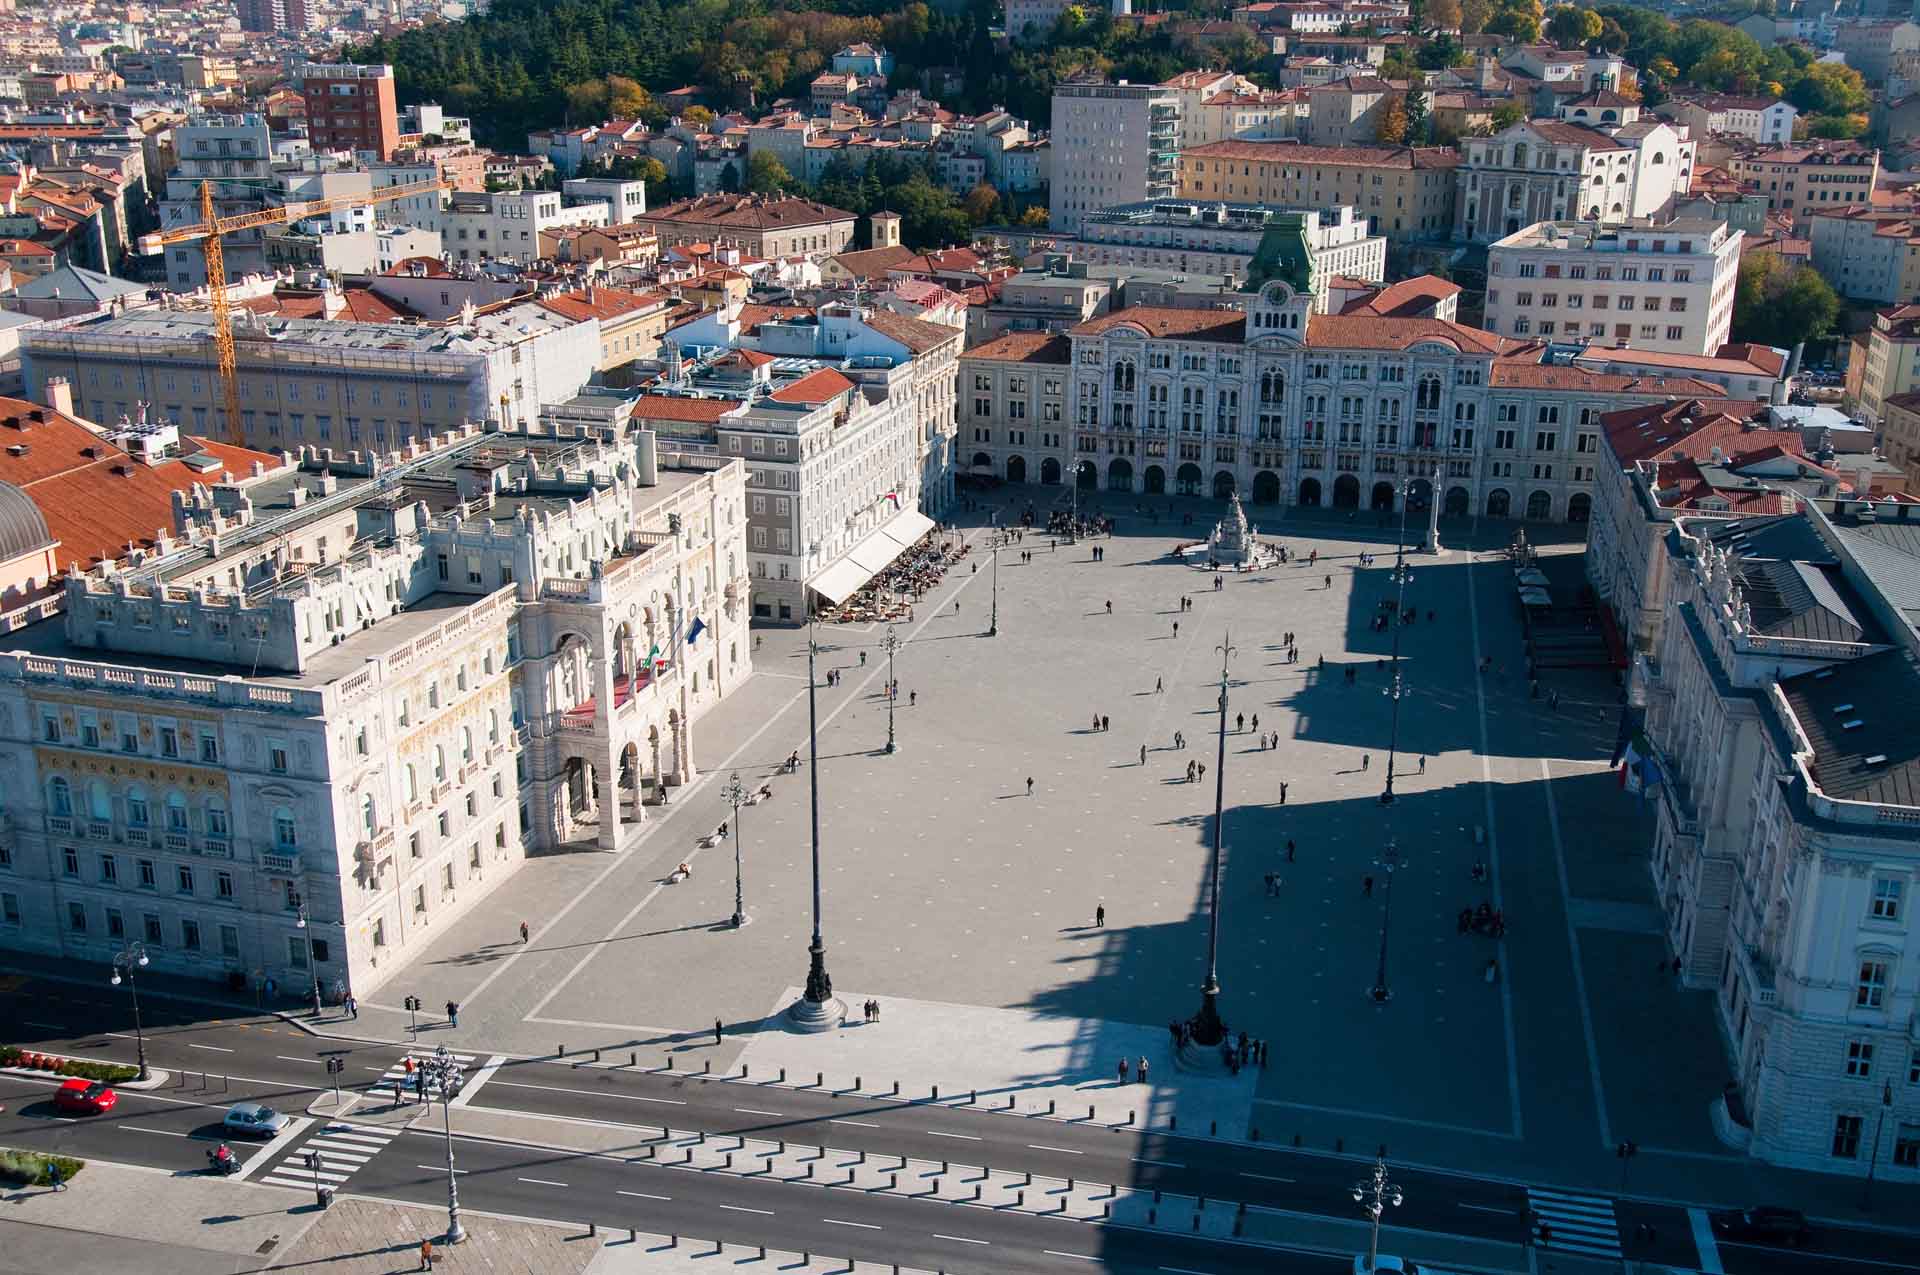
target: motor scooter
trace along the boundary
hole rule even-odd
[[[208,1171],[220,1176],[230,1176],[239,1172],[242,1167],[242,1160],[229,1149],[222,1147],[226,1152],[224,1157],[216,1150],[208,1150],[206,1154],[208,1162]]]

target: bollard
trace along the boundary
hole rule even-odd
[[[1157,1209],[1150,1208],[1147,1221],[1149,1225],[1153,1225],[1157,1223]]]
[[[1344,1152],[1344,1138],[1336,1138],[1336,1152]]]
[[[759,1260],[765,1260],[766,1254],[765,1244],[759,1246]]]
[[[856,1075],[854,1089],[856,1092],[863,1089],[863,1076]]]
[[[651,1145],[645,1146],[645,1159],[650,1161],[655,1159],[657,1147]]]
[[[783,1066],[779,1071],[779,1082],[784,1084],[787,1079],[787,1070]]]
[[[1013,1110],[1015,1103],[1015,1099],[1012,1094],[1008,1094],[1007,1096],[1005,1109],[1009,1111]]]
[[[977,1090],[969,1090],[969,1105],[977,1105]]]
[[[1067,1200],[1064,1196],[1059,1199],[1056,1211],[1062,1214],[1066,1213],[1067,1209]]]
[[[597,1236],[597,1222],[593,1221],[589,1221],[589,1237],[593,1237]]]
[[[938,1085],[933,1085],[931,1088],[931,1100],[935,1101],[939,1101],[939,1089]]]
[[[1025,1190],[1021,1190],[1016,1192],[1016,1207],[1024,1207]]]
[[[1169,1115],[1169,1131],[1177,1131],[1177,1115]]]
[[[629,1244],[637,1242],[637,1228],[629,1227]]]
[[[824,1072],[817,1072],[815,1087],[818,1088],[823,1087],[824,1083]]]
[[[1031,1185],[1031,1172],[1023,1171],[1022,1187]]]
[[[1387,1148],[1385,1143],[1379,1144],[1379,1148],[1377,1153],[1379,1158],[1384,1159],[1387,1153]]]
[[[1201,1214],[1197,1211],[1193,1218],[1193,1230],[1197,1232],[1201,1229],[1202,1219]]]
[[[637,1067],[637,1051],[630,1051],[629,1067]]]
[[[1293,1136],[1292,1143],[1293,1147],[1300,1147],[1302,1144],[1302,1135],[1296,1132]]]
[[[802,1265],[810,1265],[810,1252],[803,1249],[802,1258]]]
[[[859,1157],[856,1163],[863,1165],[866,1163],[867,1157],[867,1152],[863,1150],[858,1153]]]
[[[814,1169],[813,1162],[810,1161],[806,1164],[806,1168],[803,1177],[807,1179],[812,1179],[814,1175]]]
[[[223,1074],[223,1081],[222,1092],[228,1092],[229,1086],[230,1076]]]
[[[1256,1143],[1260,1141],[1260,1133],[1257,1126],[1250,1129],[1250,1136],[1249,1140]]]
[[[949,1170],[949,1165],[947,1160],[942,1160],[940,1172],[944,1176]]]
[[[1197,1196],[1196,1211],[1202,1211],[1206,1208],[1207,1202],[1206,1197],[1202,1196]]]
[[[565,1045],[562,1043],[557,1046],[556,1057],[563,1058],[567,1056],[567,1050]]]
[[[1048,1104],[1048,1115],[1054,1115],[1056,1104],[1054,1099],[1049,1099]]]
[[[779,1154],[785,1154],[787,1148],[784,1139],[780,1139],[777,1144]]]
[[[1130,1108],[1126,1123],[1130,1126],[1135,1122],[1137,1115],[1137,1110]]]
[[[1162,1193],[1160,1188],[1154,1188],[1152,1195],[1153,1202],[1156,1206],[1162,1201]]]
[[[703,1061],[702,1074],[705,1075],[711,1073],[711,1059],[704,1059]]]
[[[1218,1131],[1217,1120],[1210,1121],[1210,1136],[1217,1136]]]
[[[888,1190],[893,1190],[897,1188],[897,1174],[890,1173],[889,1176]]]
[[[704,1145],[707,1139],[707,1135],[705,1131],[700,1131],[698,1134],[698,1142],[700,1145]]]
[[[671,1071],[675,1070],[676,1064],[676,1059],[670,1054],[667,1060],[667,1070]]]
[[[749,1065],[743,1062],[741,1073],[741,1079],[746,1080],[749,1076]]]
[[[733,1168],[733,1152],[727,1152],[724,1157],[724,1168],[729,1169]]]
[[[1092,1122],[1095,1118],[1095,1108],[1094,1104],[1089,1104],[1087,1121]]]
[[[594,1056],[593,1061],[598,1064],[601,1060],[601,1049],[596,1047],[594,1050]]]
[[[900,1092],[900,1082],[897,1080],[893,1082],[890,1096],[898,1096]]]
[[[668,1248],[677,1248],[678,1244],[678,1235],[677,1234],[670,1234]]]
[[[1103,1220],[1111,1217],[1111,1204],[1103,1204],[1101,1216]]]

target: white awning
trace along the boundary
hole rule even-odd
[[[809,584],[809,588],[837,605],[851,595],[920,539],[934,524],[931,518],[915,510],[904,510],[864,537],[836,561],[820,571]]]

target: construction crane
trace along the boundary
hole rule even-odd
[[[217,371],[226,414],[226,439],[236,444],[245,444],[240,425],[236,359],[229,302],[227,297],[222,236],[264,226],[290,224],[343,209],[365,207],[449,189],[449,182],[435,180],[401,184],[364,194],[342,195],[289,203],[219,218],[211,182],[202,182],[199,194],[201,222],[139,236],[138,246],[142,255],[162,254],[168,245],[198,240],[202,243],[214,324]]]

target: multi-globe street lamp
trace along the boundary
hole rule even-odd
[[[442,1103],[448,1179],[448,1207],[449,1225],[443,1240],[449,1244],[459,1244],[467,1238],[460,1216],[454,1146],[451,1124],[450,1108],[463,1068],[448,1052],[445,1046],[440,1046],[433,1056],[420,1059],[417,1065],[422,1075],[422,1083],[428,1093],[437,1088]]]
[[[145,1047],[139,1007],[135,971],[149,965],[149,958],[145,945],[137,940],[127,942],[120,952],[113,957],[111,983],[116,986],[125,981],[129,988],[136,1036],[138,1079],[145,1082],[151,1078]]]
[[[737,929],[748,923],[743,904],[743,870],[741,849],[740,810],[747,800],[748,794],[738,773],[734,771],[722,794],[731,806],[733,814],[731,826],[735,851],[736,887],[735,907],[730,924]]]
[[[817,679],[815,668],[818,646],[809,616],[808,652],[808,762],[810,785],[810,829],[812,872],[813,924],[809,952],[809,970],[803,995],[788,1008],[787,1015],[792,1026],[798,1030],[812,1032],[828,1030],[839,1026],[845,1017],[845,1006],[834,997],[831,980],[825,967],[822,931],[822,903],[820,857],[820,807],[817,741]]]
[[[1368,1255],[1364,1271],[1371,1275],[1377,1268],[1380,1228],[1387,1206],[1399,1207],[1403,1200],[1402,1189],[1387,1178],[1383,1155],[1376,1158],[1376,1163],[1369,1178],[1355,1184],[1351,1191],[1352,1199],[1359,1204],[1370,1222],[1370,1235]]]
[[[1216,791],[1212,849],[1209,873],[1209,921],[1206,976],[1203,984],[1201,1007],[1188,1023],[1187,1035],[1194,1045],[1212,1056],[1226,1037],[1228,1030],[1218,1011],[1219,982],[1217,975],[1217,957],[1219,940],[1224,811],[1224,761],[1229,679],[1228,668],[1230,658],[1236,651],[1227,633],[1217,648],[1222,656],[1218,701],[1217,747],[1216,758]]]

